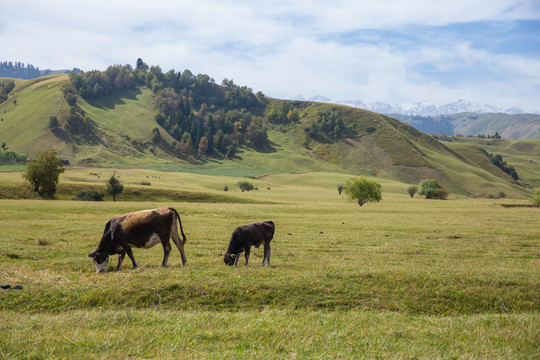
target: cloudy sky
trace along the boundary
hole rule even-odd
[[[540,110],[540,0],[346,0],[330,1],[166,0],[141,1],[107,0],[80,1],[62,0],[0,0],[0,61],[19,61],[46,69],[80,68],[85,71],[102,70],[113,64],[135,64],[138,57],[150,65],[159,65],[164,72],[172,69],[207,74],[220,84],[225,77],[274,97],[291,98],[301,94],[305,99],[320,94],[334,100],[361,100],[365,102],[409,103],[426,101],[441,105],[461,99],[490,104],[502,108],[516,106],[529,111]]]

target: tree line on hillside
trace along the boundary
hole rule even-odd
[[[49,118],[48,127],[53,130],[61,126],[65,131],[74,134],[82,133],[87,135],[92,132],[91,119],[78,104],[78,93],[75,87],[70,83],[68,84],[63,84],[61,88],[65,100],[68,106],[67,114],[60,119],[56,116],[50,116]]]
[[[312,122],[302,124],[304,132],[307,136],[305,143],[307,148],[310,139],[324,143],[331,143],[344,136],[351,135],[352,129],[348,127],[342,119],[339,112],[336,108],[327,109],[319,111]],[[279,101],[270,106],[267,112],[267,118],[270,123],[281,125],[295,125],[300,123],[301,116],[300,111],[302,104],[297,102],[283,101]]]
[[[495,154],[489,153],[488,156],[492,164],[496,166],[512,177],[516,182],[519,178],[517,172],[513,166],[508,164],[507,163],[500,154]]]
[[[208,75],[200,74],[195,76],[188,69],[177,73],[174,69],[164,73],[159,66],[149,66],[138,58],[135,69],[128,65],[119,65],[109,66],[106,71],[73,72],[69,75],[75,92],[87,99],[98,99],[120,90],[132,90],[140,86],[145,86],[151,89],[155,95],[154,100],[156,110],[155,121],[175,140],[169,145],[178,153],[186,155],[194,154],[218,156],[233,156],[240,145],[263,148],[268,145],[266,129],[261,117],[256,116],[249,110],[266,105],[265,96],[260,92],[255,95],[249,87],[236,85],[233,80],[225,79],[219,86]],[[152,140],[157,143],[162,143],[163,139],[157,126],[152,129]]]
[[[7,100],[10,92],[14,89],[15,85],[14,81],[7,79],[2,79],[4,80],[0,80],[0,104]]]
[[[45,75],[51,74],[51,70],[48,69],[43,71],[40,70],[39,67],[36,67],[31,64],[25,64],[21,62],[4,61],[0,63],[0,77],[6,77],[22,79],[33,79]]]
[[[22,163],[26,162],[27,157],[26,155],[17,153],[9,150],[7,145],[6,142],[2,142],[0,146],[0,164],[11,164]]]
[[[320,142],[325,142],[332,141],[332,139],[336,139],[348,133],[349,129],[345,125],[338,113],[334,108],[325,112],[319,113],[315,121],[309,127],[305,127],[304,130],[311,138]]]

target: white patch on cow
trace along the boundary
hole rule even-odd
[[[161,240],[158,234],[157,233],[153,233],[147,241],[142,247],[143,248],[147,249],[152,247],[161,242]]]
[[[96,267],[96,272],[98,273],[105,272],[107,271],[108,263],[108,257],[104,262],[100,263],[99,263],[95,260],[93,260],[94,263]]]

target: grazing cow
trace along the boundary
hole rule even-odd
[[[120,254],[116,270],[120,269],[126,253],[127,253],[131,260],[134,268],[138,268],[131,247],[143,248],[149,248],[161,242],[164,250],[164,257],[162,266],[166,267],[171,249],[170,240],[171,236],[181,254],[183,266],[186,262],[184,250],[184,246],[186,242],[186,237],[183,232],[181,221],[177,211],[173,208],[169,207],[161,207],[156,209],[139,211],[126,214],[115,217],[106,224],[102,237],[97,249],[88,255],[93,261],[96,267],[97,272],[106,272],[109,258],[110,255]],[[177,229],[177,219],[179,225],[183,240],[180,240]]]
[[[275,226],[272,221],[267,221],[263,222],[257,222],[239,227],[233,232],[227,252],[224,256],[224,264],[237,266],[240,253],[245,251],[245,266],[247,266],[250,254],[251,245],[257,248],[264,242],[264,254],[261,266],[264,266],[266,261],[266,266],[270,266],[270,257],[271,253],[270,242],[274,236]]]

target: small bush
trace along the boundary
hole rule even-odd
[[[245,191],[249,191],[254,190],[254,185],[247,181],[239,181],[237,184],[243,192]]]
[[[502,191],[497,192],[492,194],[489,194],[487,197],[491,199],[501,199],[506,197],[506,194]]]
[[[76,194],[76,200],[83,201],[103,201],[103,195],[95,191],[82,191]]]
[[[17,153],[12,151],[4,150],[0,149],[0,164],[8,164],[25,163],[27,158],[26,155]],[[2,149],[7,149],[4,142],[4,148]]]
[[[442,189],[442,187],[438,182],[437,180],[433,179],[425,179],[420,182],[419,186],[419,190],[418,194],[424,196],[425,196],[426,199],[430,199],[435,198],[435,190],[440,189]]]
[[[536,191],[535,196],[533,199],[533,204],[537,206],[540,206],[540,189],[539,187]]]
[[[55,128],[59,126],[60,126],[60,124],[57,117],[55,116],[50,116],[48,126],[51,129]]]
[[[434,189],[433,198],[443,200],[447,199],[449,192],[447,189],[441,188],[439,188],[435,190]]]
[[[146,181],[142,181],[138,183],[140,184],[139,185],[147,186],[151,186],[151,182]]]
[[[51,242],[49,240],[41,238],[38,238],[37,241],[36,241],[39,246],[45,246],[50,245]]]

